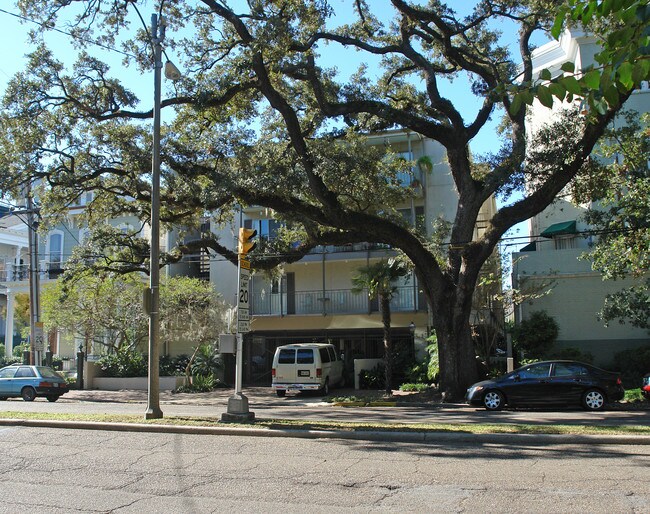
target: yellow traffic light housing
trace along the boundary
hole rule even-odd
[[[256,247],[256,242],[252,242],[251,239],[257,235],[257,231],[253,229],[243,228],[239,228],[238,251],[239,255],[245,256],[250,252]]]

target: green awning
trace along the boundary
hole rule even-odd
[[[520,249],[519,252],[536,251],[536,242],[534,241],[525,246]]]
[[[577,234],[576,224],[576,220],[571,220],[573,221],[569,221],[558,223],[553,224],[544,230],[540,235],[546,238],[551,238],[555,236],[569,234]]]

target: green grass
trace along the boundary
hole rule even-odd
[[[356,432],[371,431],[402,432],[431,432],[485,434],[497,433],[518,434],[566,434],[589,435],[650,435],[650,426],[604,426],[558,425],[504,424],[478,424],[456,423],[452,424],[434,423],[413,424],[381,423],[327,422],[304,420],[269,419],[259,419],[251,423],[235,425],[221,422],[217,417],[179,417],[171,416],[153,420],[145,420],[143,416],[132,415],[31,413],[10,411],[12,412],[0,412],[1,419],[49,420],[93,422],[128,423],[213,427],[235,427],[259,428],[271,430],[310,430]]]

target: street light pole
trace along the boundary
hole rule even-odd
[[[159,341],[160,337],[159,288],[160,275],[159,256],[160,232],[159,214],[160,208],[160,108],[161,98],[162,42],[165,30],[163,19],[159,25],[157,15],[153,14],[151,18],[152,30],[152,39],[154,50],[154,99],[153,124],[152,177],[151,212],[150,274],[150,292],[148,367],[148,404],[144,419],[158,419],[164,417],[159,402]]]

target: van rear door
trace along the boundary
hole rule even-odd
[[[314,350],[311,348],[299,348],[297,351],[297,364],[296,369],[298,382],[307,382],[307,384],[321,378],[317,376],[314,354]]]
[[[279,383],[292,383],[296,382],[296,350],[292,348],[280,348],[279,351],[275,368],[275,381]]]

